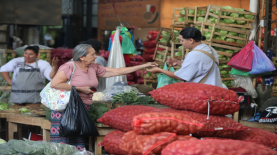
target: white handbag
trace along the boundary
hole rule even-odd
[[[71,91],[60,90],[58,89],[52,88],[50,87],[51,83],[50,81],[43,90],[42,90],[40,94],[41,98],[41,103],[52,110],[58,111],[59,112],[63,112],[66,108],[70,98]],[[66,83],[70,85],[71,80],[73,76],[75,69],[75,65],[72,61],[74,67],[70,78]]]

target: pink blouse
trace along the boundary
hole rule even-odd
[[[106,72],[106,68],[97,64],[91,64],[88,69],[88,73],[85,72],[87,71],[81,70],[75,63],[75,71],[73,76],[71,80],[71,84],[70,85],[77,87],[86,87],[84,86],[95,87],[95,89],[98,85],[98,77],[102,77]],[[72,73],[73,69],[74,68],[72,63],[70,62],[68,63],[63,64],[65,65],[60,66],[58,72],[63,71],[64,71],[65,75],[66,75],[67,79],[69,79]],[[85,104],[90,105],[92,104],[92,98],[93,94],[87,95],[83,93],[79,92],[79,94]]]

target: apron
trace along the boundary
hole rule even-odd
[[[40,103],[41,101],[40,93],[45,86],[46,85],[42,82],[41,77],[40,69],[38,68],[38,64],[36,59],[36,68],[29,69],[25,69],[25,62],[24,60],[23,68],[20,68],[19,71],[17,75],[16,81],[12,83],[11,89],[11,93],[9,102],[14,103],[20,104],[25,103]]]

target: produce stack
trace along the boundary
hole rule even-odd
[[[159,103],[169,107],[158,108],[147,106],[125,106],[114,109],[106,113],[97,121],[116,129],[118,129],[106,135],[103,140],[105,149],[111,154],[117,154],[130,155],[141,154],[145,155],[160,154],[165,155],[172,154],[176,155],[187,154],[198,155],[207,153],[212,154],[235,154],[242,151],[246,154],[259,152],[261,154],[277,154],[271,148],[277,148],[277,135],[266,130],[246,127],[231,119],[224,115],[231,114],[239,110],[239,104],[240,100],[234,91],[215,86],[196,83],[175,83],[157,89],[150,92],[151,96]]]
[[[155,41],[158,36],[158,32],[156,31],[149,31],[148,36],[147,34],[147,38],[148,40],[143,42],[144,47],[145,49],[142,56],[147,62],[151,62],[153,61],[153,57],[155,52],[156,46],[157,43]]]
[[[72,59],[72,55],[73,49],[69,49],[60,48],[56,49],[51,49],[51,61],[54,57],[58,57],[59,58],[58,67],[59,67],[65,63],[71,60]]]
[[[137,84],[144,84],[144,80],[142,76],[142,71],[140,70],[126,75],[127,77],[127,79],[128,85]],[[133,55],[133,57],[130,57],[130,63],[127,65],[126,63],[127,67],[128,67],[140,65],[145,62],[144,58],[138,55]]]
[[[39,50],[38,59],[40,59],[44,60],[50,63],[51,65],[51,59],[52,61],[51,56],[51,50],[49,49],[41,49]]]

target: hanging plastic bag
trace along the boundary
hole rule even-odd
[[[231,73],[230,77],[234,79],[233,86],[233,87],[238,88],[236,87],[241,87],[245,89],[246,90],[248,94],[252,96],[252,98],[257,98],[258,96],[256,91],[253,86],[252,79],[248,76],[232,75]]]
[[[107,67],[112,68],[121,68],[126,67],[121,46],[119,39],[119,36],[120,30],[117,28],[112,45],[108,61],[108,63]],[[127,84],[127,79],[126,75],[120,75],[122,76],[118,76],[106,78],[106,88],[110,87],[116,82],[126,82]]]
[[[70,98],[68,105],[66,109],[63,117],[61,121],[60,130],[59,134],[63,137],[76,137],[81,136],[79,137],[95,136],[99,136],[99,134],[92,119],[91,118],[85,106],[76,89],[74,86],[72,86]]]
[[[252,67],[253,54],[252,49],[254,49],[254,43],[255,42],[251,41],[237,54],[233,57],[231,59],[228,63],[227,65],[231,66],[233,68],[244,71],[246,72],[251,71]]]
[[[251,74],[261,74],[269,72],[276,70],[276,68],[275,68],[273,63],[272,62],[260,48],[254,44],[253,55],[252,70],[248,73]]]
[[[178,80],[168,76],[162,73],[161,73],[157,75],[158,79],[158,82],[157,89],[166,85],[175,83],[180,82],[182,81],[180,80]],[[168,70],[167,64],[165,63],[163,70],[164,68],[164,70]],[[174,72],[175,72],[174,68],[172,67],[170,67],[169,71]]]
[[[230,73],[230,74],[237,75],[245,76],[249,76],[249,72],[246,72],[232,68],[232,69]]]

